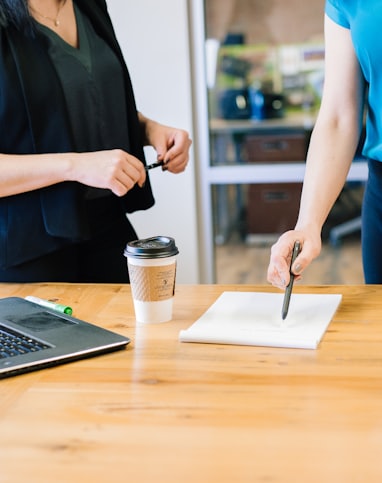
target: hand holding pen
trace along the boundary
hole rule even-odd
[[[145,146],[151,146],[157,154],[157,161],[163,160],[169,172],[176,174],[181,173],[185,170],[189,160],[190,153],[190,149],[192,142],[188,132],[184,129],[163,124],[147,117],[142,112],[138,111],[137,113],[143,136],[143,141]]]
[[[284,299],[282,309],[282,318],[284,321],[289,311],[289,307],[295,276],[292,271],[292,267],[297,257],[301,250],[301,243],[297,240],[294,244],[291,259],[289,273],[290,271],[290,279],[285,291]]]
[[[145,166],[145,168],[146,172],[150,170],[158,167],[162,167],[162,170],[165,170],[165,164],[166,164],[163,160]]]

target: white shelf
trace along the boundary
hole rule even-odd
[[[250,184],[273,183],[287,183],[302,182],[305,171],[305,163],[297,162],[287,162],[289,163],[247,164],[240,164],[220,166],[211,166],[204,171],[207,176],[206,182],[210,184]],[[353,161],[347,179],[349,181],[366,181],[368,173],[367,161]]]

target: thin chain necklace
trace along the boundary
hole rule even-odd
[[[59,15],[62,9],[66,3],[66,0],[62,0],[59,5],[57,11],[55,18],[50,17],[45,15],[41,13],[29,4],[29,8],[36,14],[43,18],[52,22],[54,22],[53,23],[55,27],[59,27],[60,23],[59,19]]]

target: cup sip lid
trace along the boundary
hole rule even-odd
[[[175,244],[175,240],[173,238],[165,236],[156,236],[148,238],[132,241],[127,243],[124,253],[125,257],[138,258],[163,258],[177,255],[179,251]]]

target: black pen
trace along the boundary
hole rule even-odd
[[[164,165],[164,161],[160,161],[158,162],[157,162],[150,164],[146,166],[145,165],[145,170],[147,171]]]
[[[282,319],[284,320],[287,316],[289,308],[290,300],[292,292],[294,280],[295,277],[291,270],[294,262],[301,249],[301,245],[299,241],[295,241],[292,253],[290,265],[290,280],[285,290],[284,301],[283,300],[282,313]]]

